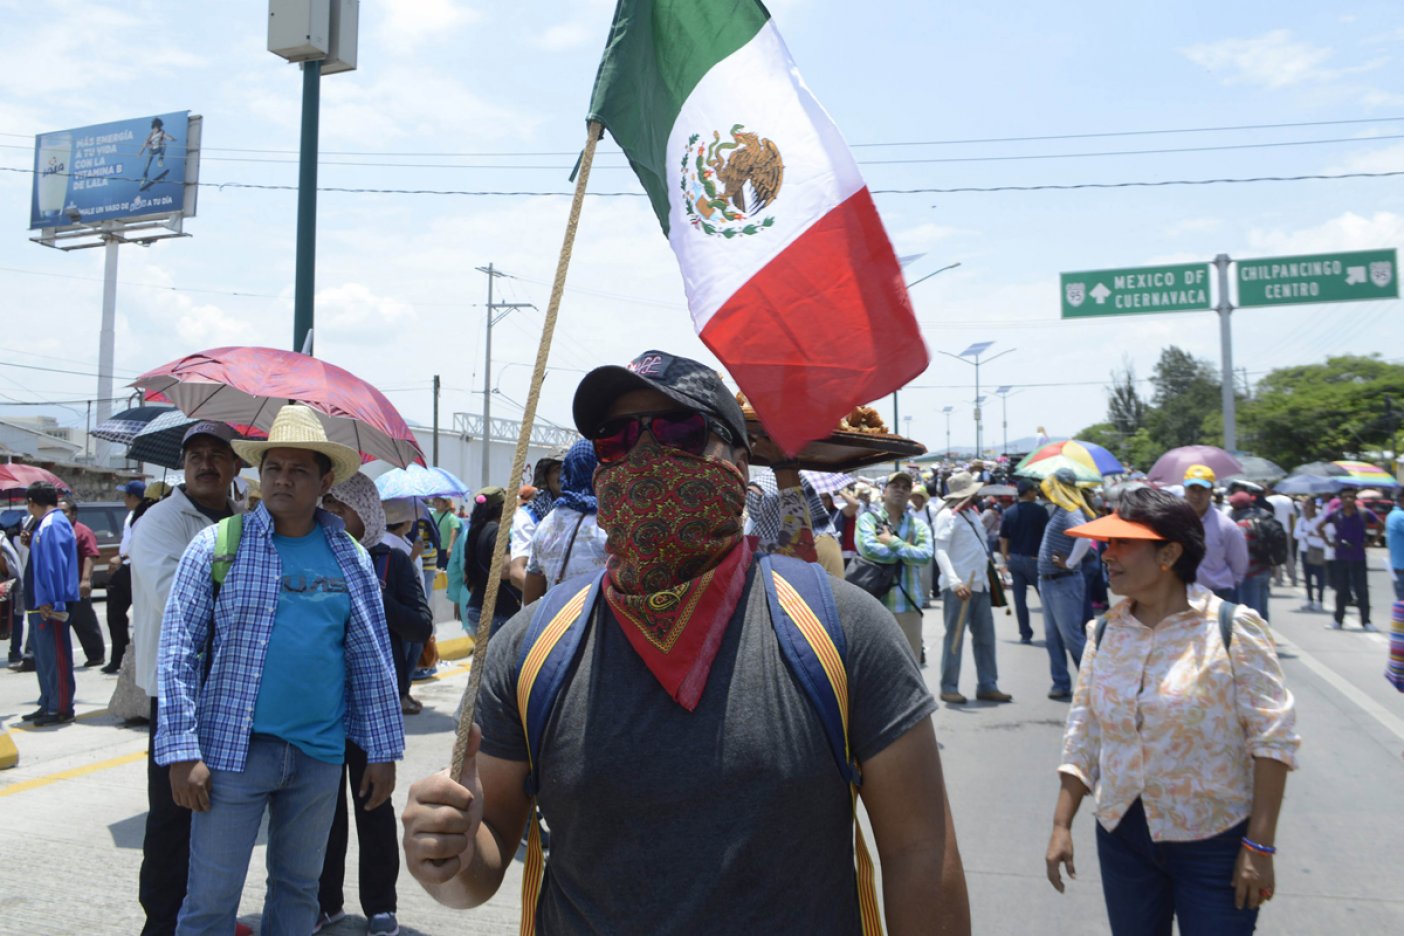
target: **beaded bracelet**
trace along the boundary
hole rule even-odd
[[[1241,840],[1242,845],[1249,850],[1261,854],[1271,856],[1276,854],[1276,847],[1255,842],[1245,836]]]

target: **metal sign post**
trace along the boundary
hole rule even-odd
[[[1397,250],[1385,249],[1232,261],[1227,254],[1218,254],[1211,263],[1216,270],[1217,302],[1212,308],[1219,314],[1221,346],[1221,404],[1223,420],[1223,447],[1231,452],[1237,449],[1236,400],[1233,366],[1231,317],[1235,308],[1399,298]],[[1175,265],[1060,274],[1062,318],[1206,310],[1210,308],[1206,264]],[[1236,264],[1238,307],[1230,300],[1230,264]]]

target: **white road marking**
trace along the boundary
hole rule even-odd
[[[1363,711],[1372,717],[1397,737],[1404,741],[1404,720],[1393,714],[1311,654],[1282,635],[1280,631],[1274,631],[1273,635],[1277,643]]]

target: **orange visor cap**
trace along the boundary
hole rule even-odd
[[[1066,535],[1097,540],[1124,539],[1133,539],[1157,541],[1163,541],[1164,537],[1145,524],[1127,521],[1115,513],[1066,530]]]

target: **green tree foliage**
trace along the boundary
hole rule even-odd
[[[1398,412],[1404,408],[1404,365],[1389,363],[1373,356],[1350,355],[1330,358],[1323,364],[1284,368],[1272,371],[1257,385],[1255,398],[1240,409],[1239,423],[1254,452],[1288,467],[1310,461],[1369,456],[1378,450],[1394,451],[1393,434],[1398,430]],[[1386,397],[1391,400],[1393,412],[1386,408]]]
[[[1154,387],[1153,406],[1145,416],[1145,425],[1152,440],[1164,451],[1176,447],[1215,441],[1207,436],[1205,417],[1221,408],[1220,383],[1211,364],[1176,346],[1170,346],[1163,350],[1151,378]]]
[[[1124,436],[1132,435],[1144,425],[1147,412],[1147,404],[1141,398],[1136,388],[1136,380],[1133,366],[1127,357],[1120,372],[1112,372],[1112,383],[1108,390],[1108,419],[1118,432]]]

